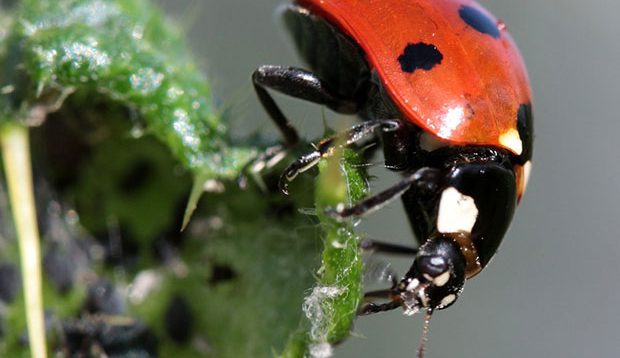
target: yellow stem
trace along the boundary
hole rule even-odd
[[[31,353],[32,358],[46,358],[46,349],[42,293],[41,257],[33,190],[28,130],[26,127],[12,124],[3,127],[0,131],[0,140],[12,211],[19,243],[22,278],[25,299],[26,315]]]

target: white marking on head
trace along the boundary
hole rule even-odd
[[[445,297],[444,297],[440,303],[441,306],[444,307],[449,305],[455,301],[456,299],[456,295],[452,294],[449,295]]]
[[[445,272],[436,277],[433,281],[434,285],[438,287],[442,287],[443,286],[448,282],[450,277],[450,273],[449,271],[445,271]]]
[[[464,232],[471,233],[476,221],[478,214],[478,210],[472,197],[462,194],[455,187],[451,187],[443,191],[440,201],[437,222],[437,228],[440,233],[453,233]]]
[[[523,192],[525,192],[525,190],[527,187],[531,173],[532,166],[532,162],[530,161],[529,161],[525,163],[523,167]]]
[[[418,279],[414,279],[407,285],[406,290],[409,291],[413,291],[419,284],[420,283]]]
[[[523,147],[521,139],[519,134],[517,130],[513,128],[504,133],[500,135],[499,140],[500,144],[513,151],[515,154],[519,155],[523,152]]]

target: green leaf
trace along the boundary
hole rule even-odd
[[[339,222],[325,214],[325,209],[344,203],[348,205],[362,198],[367,192],[366,180],[360,169],[360,159],[353,150],[345,150],[343,156],[336,155],[320,163],[320,174],[317,180],[315,192],[316,211],[323,231],[322,235],[323,249],[321,266],[316,284],[304,301],[304,311],[308,321],[303,330],[292,336],[286,349],[280,357],[328,356],[332,349],[331,345],[345,339],[348,335],[362,297],[362,284],[363,264],[358,245],[358,238],[350,222]]]
[[[2,47],[5,54],[0,75],[0,121],[17,118],[33,126],[45,120],[46,114],[57,109],[71,93],[82,92],[101,96],[130,108],[140,116],[132,122],[131,135],[153,134],[165,144],[184,167],[192,172],[199,182],[219,178],[232,178],[238,175],[245,163],[256,154],[254,148],[232,145],[221,117],[213,107],[211,90],[205,78],[197,68],[188,51],[181,31],[164,19],[160,11],[145,0],[69,0],[47,1],[27,0],[20,4]],[[194,207],[197,196],[189,205]]]
[[[53,188],[51,196],[80,219],[78,231],[105,238],[108,232],[117,230],[124,243],[131,242],[137,251],[130,261],[110,265],[101,256],[93,258],[87,269],[89,279],[104,278],[114,282],[128,304],[126,315],[140,318],[154,331],[160,343],[160,356],[264,357],[269,356],[296,357],[318,355],[331,350],[331,345],[347,337],[361,297],[362,262],[358,248],[358,239],[350,222],[338,222],[323,213],[326,208],[358,200],[366,193],[366,183],[355,152],[347,150],[322,163],[316,184],[310,174],[298,177],[289,199],[277,192],[263,192],[252,186],[242,191],[230,182],[256,153],[254,146],[232,142],[221,115],[212,105],[210,87],[187,52],[182,33],[172,25],[147,0],[71,0],[43,1],[27,0],[18,5],[11,17],[0,16],[0,43],[0,122],[20,122],[31,127],[35,167],[52,183],[63,183],[63,188]],[[45,303],[62,318],[82,315],[85,281],[77,281],[69,294],[60,293],[47,281],[44,285]],[[170,302],[180,296],[190,309],[193,331],[191,340],[184,343],[174,342],[167,330],[167,312]],[[178,202],[189,198],[185,218],[196,208],[196,215],[185,232],[178,233]],[[176,241],[169,260],[155,258],[152,249],[161,237]],[[0,354],[10,355],[20,351],[16,332],[0,344]],[[224,181],[224,193],[208,193],[202,204],[198,202],[206,183]],[[156,282],[138,299],[132,292],[148,276]],[[20,306],[11,305],[9,322],[19,322]],[[38,197],[37,205],[45,220],[49,203]],[[144,181],[132,180],[134,171],[152,173]],[[1,238],[10,253],[12,238]],[[76,243],[80,238],[66,234]],[[44,237],[43,247],[50,246]]]

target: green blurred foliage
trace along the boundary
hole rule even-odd
[[[241,191],[234,181],[246,163],[260,150],[247,143],[232,143],[223,116],[213,106],[209,85],[192,60],[184,42],[182,33],[146,0],[75,0],[41,1],[28,0],[15,5],[10,16],[0,15],[0,122],[18,122],[31,128],[38,211],[45,257],[44,298],[49,320],[48,331],[50,351],[66,356],[75,340],[91,337],[81,352],[95,355],[114,343],[114,357],[152,356],[151,343],[155,339],[159,356],[263,357],[277,355],[299,357],[316,352],[346,338],[360,301],[362,264],[351,222],[339,223],[323,214],[324,208],[357,200],[365,194],[366,183],[354,152],[347,151],[344,159],[337,155],[322,166],[317,185],[309,174],[299,178],[288,198],[275,189],[278,171],[263,174],[270,190],[261,191],[253,184]],[[28,356],[22,301],[19,291],[0,313],[0,324],[4,329],[0,341],[0,356]],[[16,241],[8,220],[2,220],[0,263],[16,265]],[[206,182],[219,189],[205,195],[185,232],[179,232],[186,202],[191,195],[189,208],[197,204]],[[90,290],[99,282],[110,282],[114,289],[104,294]],[[0,218],[11,214],[5,200],[0,200]],[[93,310],[97,305],[115,308],[109,312]],[[136,336],[117,334],[131,328]]]

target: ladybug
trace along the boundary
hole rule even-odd
[[[408,316],[422,310],[428,313],[451,306],[462,292],[464,283],[484,269],[496,252],[511,222],[515,209],[525,190],[531,166],[533,138],[532,95],[524,62],[504,24],[473,0],[298,0],[281,8],[283,20],[309,70],[286,66],[263,65],[254,72],[252,78],[258,98],[283,135],[286,148],[299,142],[299,135],[267,91],[272,90],[322,105],[340,113],[357,114],[363,121],[349,130],[322,141],[312,151],[287,166],[280,180],[282,189],[299,174],[313,167],[321,158],[331,155],[335,147],[368,141],[379,142],[383,147],[386,168],[402,173],[402,180],[391,187],[350,206],[340,205],[329,212],[339,220],[363,215],[400,196],[420,248],[413,249],[376,241],[362,241],[362,248],[387,253],[411,254],[414,258],[412,266],[400,281],[394,280],[391,288],[368,294],[359,313],[368,314],[402,307]],[[383,298],[385,303],[371,301]]]

